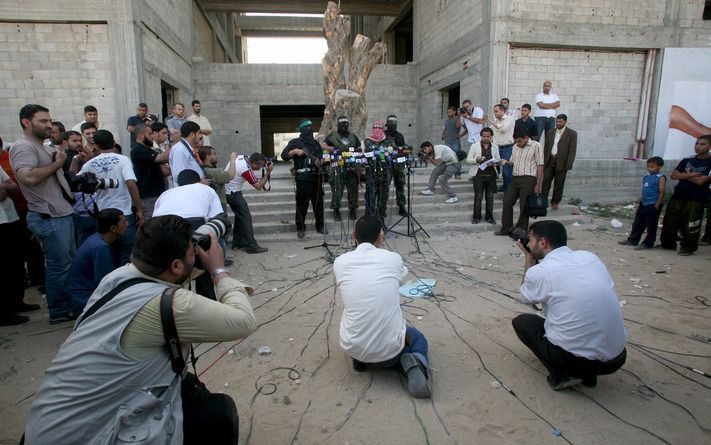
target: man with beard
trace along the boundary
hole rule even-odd
[[[168,162],[170,153],[170,149],[162,153],[153,149],[153,132],[152,128],[144,124],[140,123],[135,125],[133,134],[135,135],[136,141],[132,148],[130,155],[136,177],[144,217],[147,218],[152,216],[156,200],[165,190],[165,183],[161,165]]]
[[[386,216],[387,203],[389,196],[390,174],[389,169],[392,168],[392,153],[397,150],[397,145],[394,139],[387,136],[384,130],[384,121],[378,120],[373,123],[371,135],[366,139],[364,144],[366,155],[369,160],[369,172],[367,173],[366,188],[366,214],[371,215],[376,215],[383,223]]]
[[[356,151],[362,151],[361,147],[361,143],[357,136],[349,131],[349,119],[345,116],[339,116],[337,122],[337,131],[328,135],[324,141],[325,148],[330,148],[334,154],[334,160],[332,160],[332,169],[330,178],[331,192],[331,207],[333,211],[333,217],[335,221],[341,221],[340,208],[344,185],[347,190],[347,194],[350,220],[355,221],[358,204],[358,173],[355,164],[345,164],[345,157],[349,156]]]
[[[296,187],[296,212],[295,219],[298,236],[301,240],[305,235],[305,223],[310,201],[315,217],[316,232],[323,234],[328,233],[324,225],[324,210],[322,176],[320,169],[322,161],[322,148],[313,136],[313,124],[309,119],[303,119],[298,126],[300,137],[291,140],[284,149],[281,154],[282,159],[286,160],[293,159]]]
[[[392,178],[394,179],[396,195],[396,202],[398,206],[400,216],[406,216],[406,196],[405,192],[406,176],[404,164],[394,163],[392,170]],[[405,141],[403,135],[397,131],[397,116],[390,114],[392,115],[387,116],[385,126],[385,133],[387,137],[392,139],[397,147],[401,148],[405,146]]]

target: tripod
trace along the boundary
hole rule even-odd
[[[307,250],[316,248],[321,247],[325,248],[327,252],[327,257],[331,262],[335,259],[335,255],[333,253],[329,248],[339,246],[339,244],[328,243],[326,238],[328,233],[325,222],[324,220],[323,234],[323,238],[322,243],[317,245],[309,246],[304,247],[304,250]],[[318,187],[323,195],[323,181],[324,175],[319,169],[318,183],[319,181]],[[321,207],[325,206],[324,202]],[[325,209],[322,209],[323,212]]]
[[[427,232],[415,218],[412,214],[412,188],[411,179],[414,174],[414,169],[408,161],[405,166],[407,174],[407,179],[406,183],[407,187],[407,205],[406,214],[402,216],[396,221],[385,231],[386,233],[390,232],[404,236],[409,237],[414,239],[417,253],[421,253],[418,240],[417,239],[417,232],[421,231],[429,238],[430,236]],[[407,219],[407,232],[405,233],[399,232],[393,229],[404,219]]]

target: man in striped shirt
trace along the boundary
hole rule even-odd
[[[504,197],[502,215],[502,227],[495,235],[506,236],[513,225],[513,205],[520,199],[519,206],[520,212],[516,226],[528,232],[528,197],[534,193],[541,194],[544,169],[544,156],[543,147],[537,142],[529,138],[523,130],[519,129],[514,132],[514,146],[510,161],[501,160],[501,164],[508,164],[512,167],[513,173],[512,181]]]

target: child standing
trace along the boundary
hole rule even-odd
[[[664,201],[666,182],[666,177],[660,171],[664,164],[662,157],[655,156],[647,159],[647,167],[648,173],[643,177],[642,198],[638,207],[629,237],[625,240],[618,243],[621,245],[627,245],[636,246],[634,250],[652,249],[654,246],[659,218]],[[641,237],[646,230],[647,234],[643,242],[639,244]]]

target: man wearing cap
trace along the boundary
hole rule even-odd
[[[350,164],[346,161],[354,152],[361,151],[361,143],[358,137],[349,131],[349,119],[345,116],[339,116],[337,122],[337,131],[329,134],[324,141],[323,148],[327,149],[333,153],[330,178],[331,192],[331,205],[334,221],[341,221],[340,208],[344,186],[347,190],[347,194],[350,220],[356,221],[356,212],[358,205],[358,173],[355,164]]]
[[[406,181],[405,168],[403,164],[393,164],[392,177],[394,179],[396,195],[396,202],[398,206],[400,216],[406,216],[406,195],[404,190]],[[385,134],[394,141],[395,145],[399,148],[405,147],[405,141],[403,135],[397,131],[397,116],[391,114],[386,118],[385,129]]]
[[[282,160],[293,160],[296,186],[296,212],[295,219],[298,236],[301,240],[305,236],[306,218],[310,201],[315,217],[316,232],[324,234],[328,233],[324,225],[324,209],[322,177],[320,166],[322,162],[322,148],[313,136],[313,128],[311,120],[305,119],[300,122],[298,129],[300,133],[299,137],[291,140],[281,153]]]

